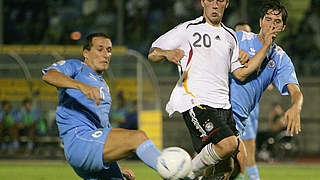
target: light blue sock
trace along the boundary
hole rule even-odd
[[[247,174],[250,180],[260,180],[259,172],[257,167],[255,164],[254,166],[250,166],[245,168]]]
[[[161,154],[161,153],[154,144],[151,140],[146,140],[148,141],[145,141],[137,148],[136,153],[139,158],[147,165],[156,170],[156,165],[157,159]]]

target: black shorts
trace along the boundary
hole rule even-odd
[[[235,135],[236,137],[239,134],[236,128],[235,122],[233,118],[232,111],[231,109],[213,108],[206,105],[200,105],[195,107],[183,113],[183,117],[188,128],[192,139],[192,142],[196,152],[199,153],[203,147],[210,143],[216,144],[225,138]]]

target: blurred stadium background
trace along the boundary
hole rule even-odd
[[[47,123],[47,132],[37,138],[36,151],[30,154],[21,153],[15,154],[0,154],[0,167],[11,167],[8,162],[15,162],[17,158],[21,160],[40,159],[53,159],[64,160],[63,152],[58,138],[55,122],[55,110],[57,103],[57,93],[55,89],[45,84],[41,79],[41,69],[58,60],[73,58],[81,59],[82,43],[87,34],[100,31],[108,33],[111,37],[115,46],[111,63],[111,67],[105,74],[105,78],[111,87],[114,105],[116,104],[118,92],[122,92],[126,100],[128,109],[132,109],[136,100],[139,120],[139,127],[147,132],[159,148],[164,148],[170,146],[180,146],[193,153],[188,132],[180,115],[176,114],[170,120],[164,109],[166,103],[178,77],[176,66],[167,62],[151,64],[146,59],[148,50],[152,42],[162,34],[182,22],[202,15],[200,0],[92,0],[0,0],[0,101],[6,100],[10,101],[15,109],[19,109],[22,101],[25,97],[31,97],[33,101],[33,106],[39,109],[41,117]],[[320,0],[282,0],[289,12],[289,16],[286,31],[277,39],[277,43],[288,53],[294,63],[304,97],[304,104],[301,116],[302,124],[302,133],[295,139],[298,147],[290,161],[296,163],[320,163],[320,116],[319,112],[320,94]],[[223,22],[232,28],[238,21],[245,21],[251,25],[254,32],[258,32],[258,7],[264,0],[230,0],[230,7],[226,10]],[[290,98],[281,96],[277,90],[272,90],[264,93],[260,104],[259,131],[266,130],[268,126],[267,122],[268,114],[272,109],[272,104],[277,102],[286,110],[290,104]],[[265,160],[272,163],[278,160],[268,156]],[[0,169],[0,179],[7,179],[4,172]],[[76,175],[71,177],[67,176],[59,179],[77,179]],[[315,174],[311,174],[310,179],[314,179]],[[22,143],[26,141],[21,139]]]

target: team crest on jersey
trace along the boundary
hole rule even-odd
[[[91,136],[95,138],[97,138],[101,136],[102,136],[103,132],[100,130],[96,131],[91,135]]]
[[[205,126],[205,130],[208,132],[210,132],[214,127],[213,123],[212,122],[208,122]]]
[[[271,59],[268,64],[268,65],[270,68],[274,68],[275,67],[275,63],[274,60]]]

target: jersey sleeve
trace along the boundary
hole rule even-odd
[[[159,48],[165,50],[169,50],[176,49],[183,45],[186,38],[184,38],[184,33],[187,29],[186,28],[185,22],[184,24],[181,24],[172,29],[161,36],[155,41],[152,44],[150,51],[155,48]]]
[[[275,77],[273,81],[275,85],[282,95],[288,95],[289,93],[286,85],[291,83],[298,84],[299,84],[297,78],[294,66],[291,60],[288,55],[284,52],[283,51],[283,55],[277,55],[280,59],[277,69]]]
[[[231,72],[232,72],[237,69],[243,67],[243,66],[240,62],[238,58],[239,58],[239,43],[236,33],[235,34],[235,38],[234,45],[232,50],[231,63]]]
[[[242,38],[243,34],[243,31],[239,30],[237,32],[236,30],[236,35],[238,42],[240,42]]]
[[[81,68],[81,63],[83,63],[79,60],[61,60],[42,70],[42,73],[45,74],[48,70],[53,69],[55,69],[60,72],[68,76],[73,78],[74,77],[80,72]]]

